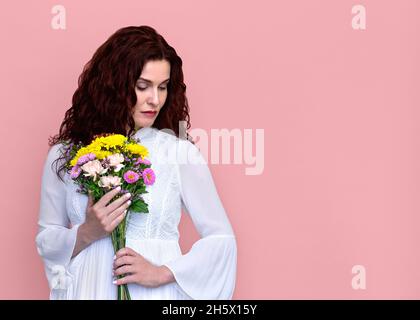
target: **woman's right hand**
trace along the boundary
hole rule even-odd
[[[109,203],[120,191],[120,187],[113,189],[105,194],[95,203],[93,196],[89,191],[86,213],[85,228],[89,237],[92,242],[108,236],[118,225],[125,217],[127,209],[131,203],[130,199],[131,195],[128,193],[114,201]]]

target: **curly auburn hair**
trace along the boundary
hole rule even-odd
[[[167,60],[170,64],[170,79],[168,85],[168,94],[166,100],[153,124],[156,129],[171,129],[179,138],[179,121],[186,121],[186,131],[191,127],[190,122],[189,110],[182,68],[182,60],[177,54],[174,48],[168,44],[164,38],[152,27],[143,25],[125,27],[118,30],[105,41],[96,51],[91,59],[85,66],[78,80],[78,87],[73,95],[71,108],[67,110],[58,134],[49,138],[49,147],[61,142],[89,144],[97,134],[113,133],[131,136],[135,130],[135,124],[132,116],[137,100],[135,86],[145,64],[151,60]],[[60,172],[66,168],[64,163],[56,172],[61,180]],[[187,132],[187,139],[193,143],[191,138]],[[65,155],[57,159],[64,159]]]

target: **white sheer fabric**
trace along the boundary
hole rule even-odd
[[[138,252],[155,265],[166,265],[174,274],[176,281],[156,288],[148,288],[135,284],[128,284],[132,299],[232,299],[236,280],[237,250],[235,235],[217,192],[209,167],[197,147],[190,142],[154,128],[145,127],[137,131],[134,137],[141,139],[141,143],[149,149],[150,157],[156,176],[155,184],[147,187],[148,193],[143,196],[149,207],[149,214],[128,213],[127,246]],[[62,144],[51,147],[44,165],[42,179],[39,215],[39,231],[36,238],[38,251],[44,262],[45,270],[50,288],[50,299],[116,299],[116,286],[112,284],[112,266],[114,251],[109,237],[96,241],[71,259],[78,228],[84,221],[87,202],[87,196],[76,192],[77,187],[66,173],[64,183],[58,178],[51,164],[60,155]],[[178,242],[179,238],[178,226],[181,216],[181,208],[190,215],[195,226],[201,237],[186,254],[182,255]]]

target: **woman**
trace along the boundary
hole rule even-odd
[[[38,251],[43,260],[50,287],[50,299],[117,299],[117,285],[127,283],[132,299],[232,299],[236,276],[237,252],[235,236],[217,192],[209,168],[199,150],[190,140],[190,136],[182,137],[179,123],[186,123],[189,129],[189,109],[185,95],[186,87],[183,80],[182,61],[175,51],[153,28],[146,26],[121,28],[99,48],[85,67],[79,79],[79,84],[58,134],[50,140],[50,148],[43,170],[40,205],[39,230],[36,239]],[[118,133],[140,139],[140,143],[148,148],[156,179],[143,197],[149,206],[149,214],[129,214],[128,219],[126,247],[114,254],[109,234],[126,215],[129,199],[123,197],[109,203],[118,191],[112,190],[94,204],[91,197],[77,192],[77,187],[65,170],[68,143],[90,143],[94,135],[107,132]],[[184,256],[180,251],[178,227],[182,209],[189,214],[201,237]],[[115,282],[117,274],[125,276]],[[53,161],[57,166],[52,169]]]

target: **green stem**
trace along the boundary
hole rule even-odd
[[[125,232],[126,218],[124,218],[124,220],[115,228],[111,234],[111,237],[115,253],[116,252],[125,246]],[[117,292],[118,300],[131,300],[131,298],[127,284],[123,284],[125,285],[119,285],[117,288]],[[121,275],[117,277],[119,278],[119,279],[125,276]]]

